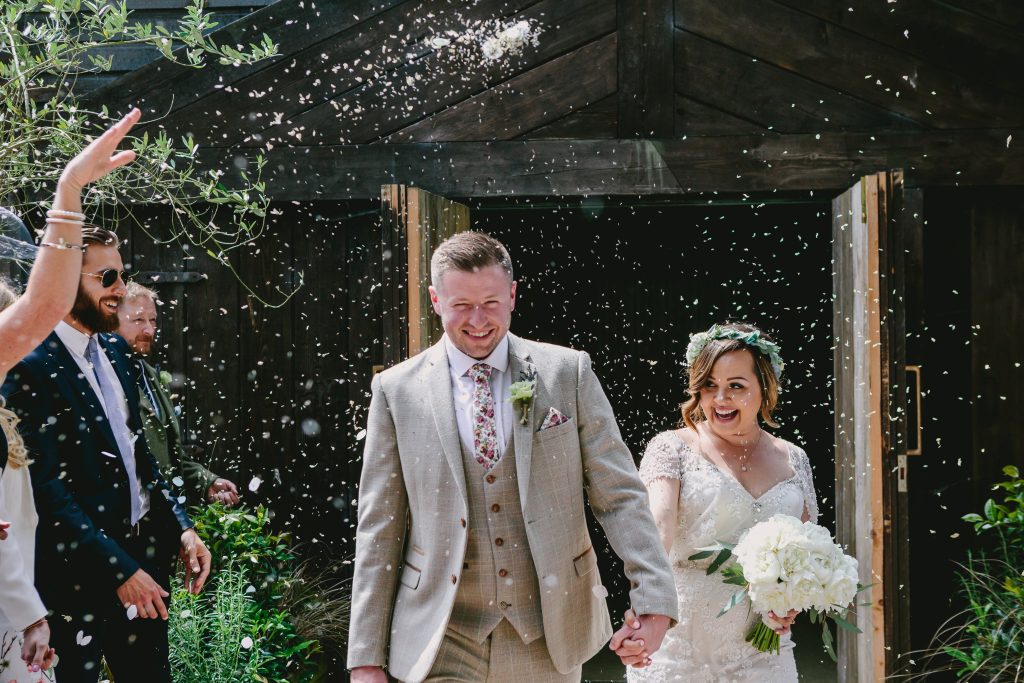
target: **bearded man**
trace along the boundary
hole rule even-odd
[[[172,495],[141,435],[139,396],[127,358],[115,348],[112,332],[118,328],[118,305],[125,293],[125,278],[116,235],[107,230],[89,225],[82,229],[82,272],[75,306],[49,337],[10,372],[1,390],[9,406],[20,417],[39,520],[35,561],[37,590],[53,612],[51,644],[60,651],[60,681],[96,683],[103,657],[116,680],[170,683],[167,629],[168,566],[179,547],[186,571],[186,585],[198,593],[209,572],[210,556],[185,512]]]
[[[238,490],[233,482],[216,474],[200,463],[189,457],[183,439],[183,432],[178,418],[179,412],[164,380],[170,378],[150,362],[155,354],[158,320],[156,292],[135,282],[130,282],[126,288],[126,293],[119,306],[119,326],[117,331],[130,349],[140,396],[140,406],[146,443],[166,477],[173,478],[172,473],[180,473],[184,479],[186,491],[197,499],[233,506],[239,502]]]

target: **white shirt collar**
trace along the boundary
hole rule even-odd
[[[54,329],[55,332],[68,349],[80,357],[85,358],[86,350],[92,335],[87,335],[61,320]]]
[[[465,375],[475,363],[486,363],[498,372],[504,373],[509,368],[509,344],[507,333],[487,358],[480,360],[472,358],[457,348],[445,334],[443,337],[450,367],[453,373],[457,377]]]

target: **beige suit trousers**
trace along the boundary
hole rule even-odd
[[[424,683],[579,683],[582,675],[582,666],[566,674],[559,673],[552,663],[544,636],[526,645],[507,619],[502,619],[496,628],[482,643],[478,643],[451,629],[447,629],[435,661]]]

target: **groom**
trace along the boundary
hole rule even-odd
[[[642,625],[630,639],[643,640],[652,654],[678,615],[672,574],[649,509],[646,492],[586,353],[525,340],[508,333],[516,290],[510,257],[501,242],[479,232],[465,232],[448,239],[433,253],[430,298],[446,332],[443,339],[425,352],[377,375],[373,381],[360,491],[348,663],[354,681],[387,681],[383,667],[401,681],[580,681],[582,664],[613,635],[584,511],[584,491],[615,552],[624,560],[632,607]],[[520,400],[511,401],[513,382]]]

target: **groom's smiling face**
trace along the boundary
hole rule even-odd
[[[437,288],[432,285],[429,289],[434,310],[441,317],[444,330],[456,348],[474,359],[485,359],[495,348],[508,331],[515,304],[516,284],[499,265],[492,265],[472,271],[464,271],[453,269],[445,272]]]

